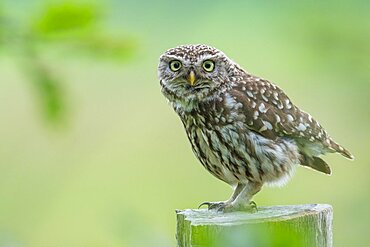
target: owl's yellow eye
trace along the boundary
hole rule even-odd
[[[174,60],[170,62],[169,65],[170,69],[175,72],[179,70],[182,66],[182,63],[178,60]]]
[[[208,72],[212,72],[213,71],[215,67],[215,63],[214,62],[210,60],[207,60],[203,62],[202,66],[204,70]]]

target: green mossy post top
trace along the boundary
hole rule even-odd
[[[176,211],[177,217],[177,234],[178,246],[184,247],[197,246],[231,246],[279,246],[310,247],[323,246],[328,247],[332,246],[332,206],[325,204],[308,204],[306,205],[296,205],[276,206],[258,207],[258,212],[254,213],[241,212],[225,213],[210,211],[206,209],[200,209],[196,210],[190,209]]]

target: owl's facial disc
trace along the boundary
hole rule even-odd
[[[174,101],[178,101],[181,105],[185,102],[194,102],[203,100],[210,96],[215,90],[223,85],[225,81],[227,81],[226,59],[224,54],[212,48],[204,46],[188,46],[180,47],[178,48],[174,48],[167,51],[161,55],[158,70],[158,76],[162,87],[162,91],[169,100]]]
[[[182,45],[168,50],[160,56],[158,68],[158,75],[160,82],[162,92],[170,102],[178,107],[183,106],[189,110],[199,102],[210,99],[223,88],[228,86],[229,74],[229,67],[232,62],[220,51],[214,48],[204,45]]]

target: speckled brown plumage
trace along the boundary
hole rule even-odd
[[[185,45],[170,49],[161,56],[158,71],[162,91],[182,121],[193,150],[195,154],[202,164],[210,173],[234,187],[234,193],[228,201],[215,203],[205,203],[212,209],[227,211],[250,209],[250,198],[260,190],[263,184],[283,184],[293,173],[297,164],[301,164],[327,174],[331,173],[330,167],[318,156],[330,152],[337,152],[348,158],[354,158],[349,152],[330,138],[328,134],[312,116],[296,107],[282,90],[272,83],[266,80],[248,73],[219,50],[205,45]]]

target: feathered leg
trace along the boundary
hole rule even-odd
[[[234,189],[232,196],[226,201],[216,202],[204,202],[201,204],[200,204],[198,208],[202,207],[203,205],[207,205],[209,210],[213,209],[219,211],[223,211],[223,207],[224,209],[226,206],[231,204],[238,196],[242,191],[245,186],[244,184],[239,183]]]

